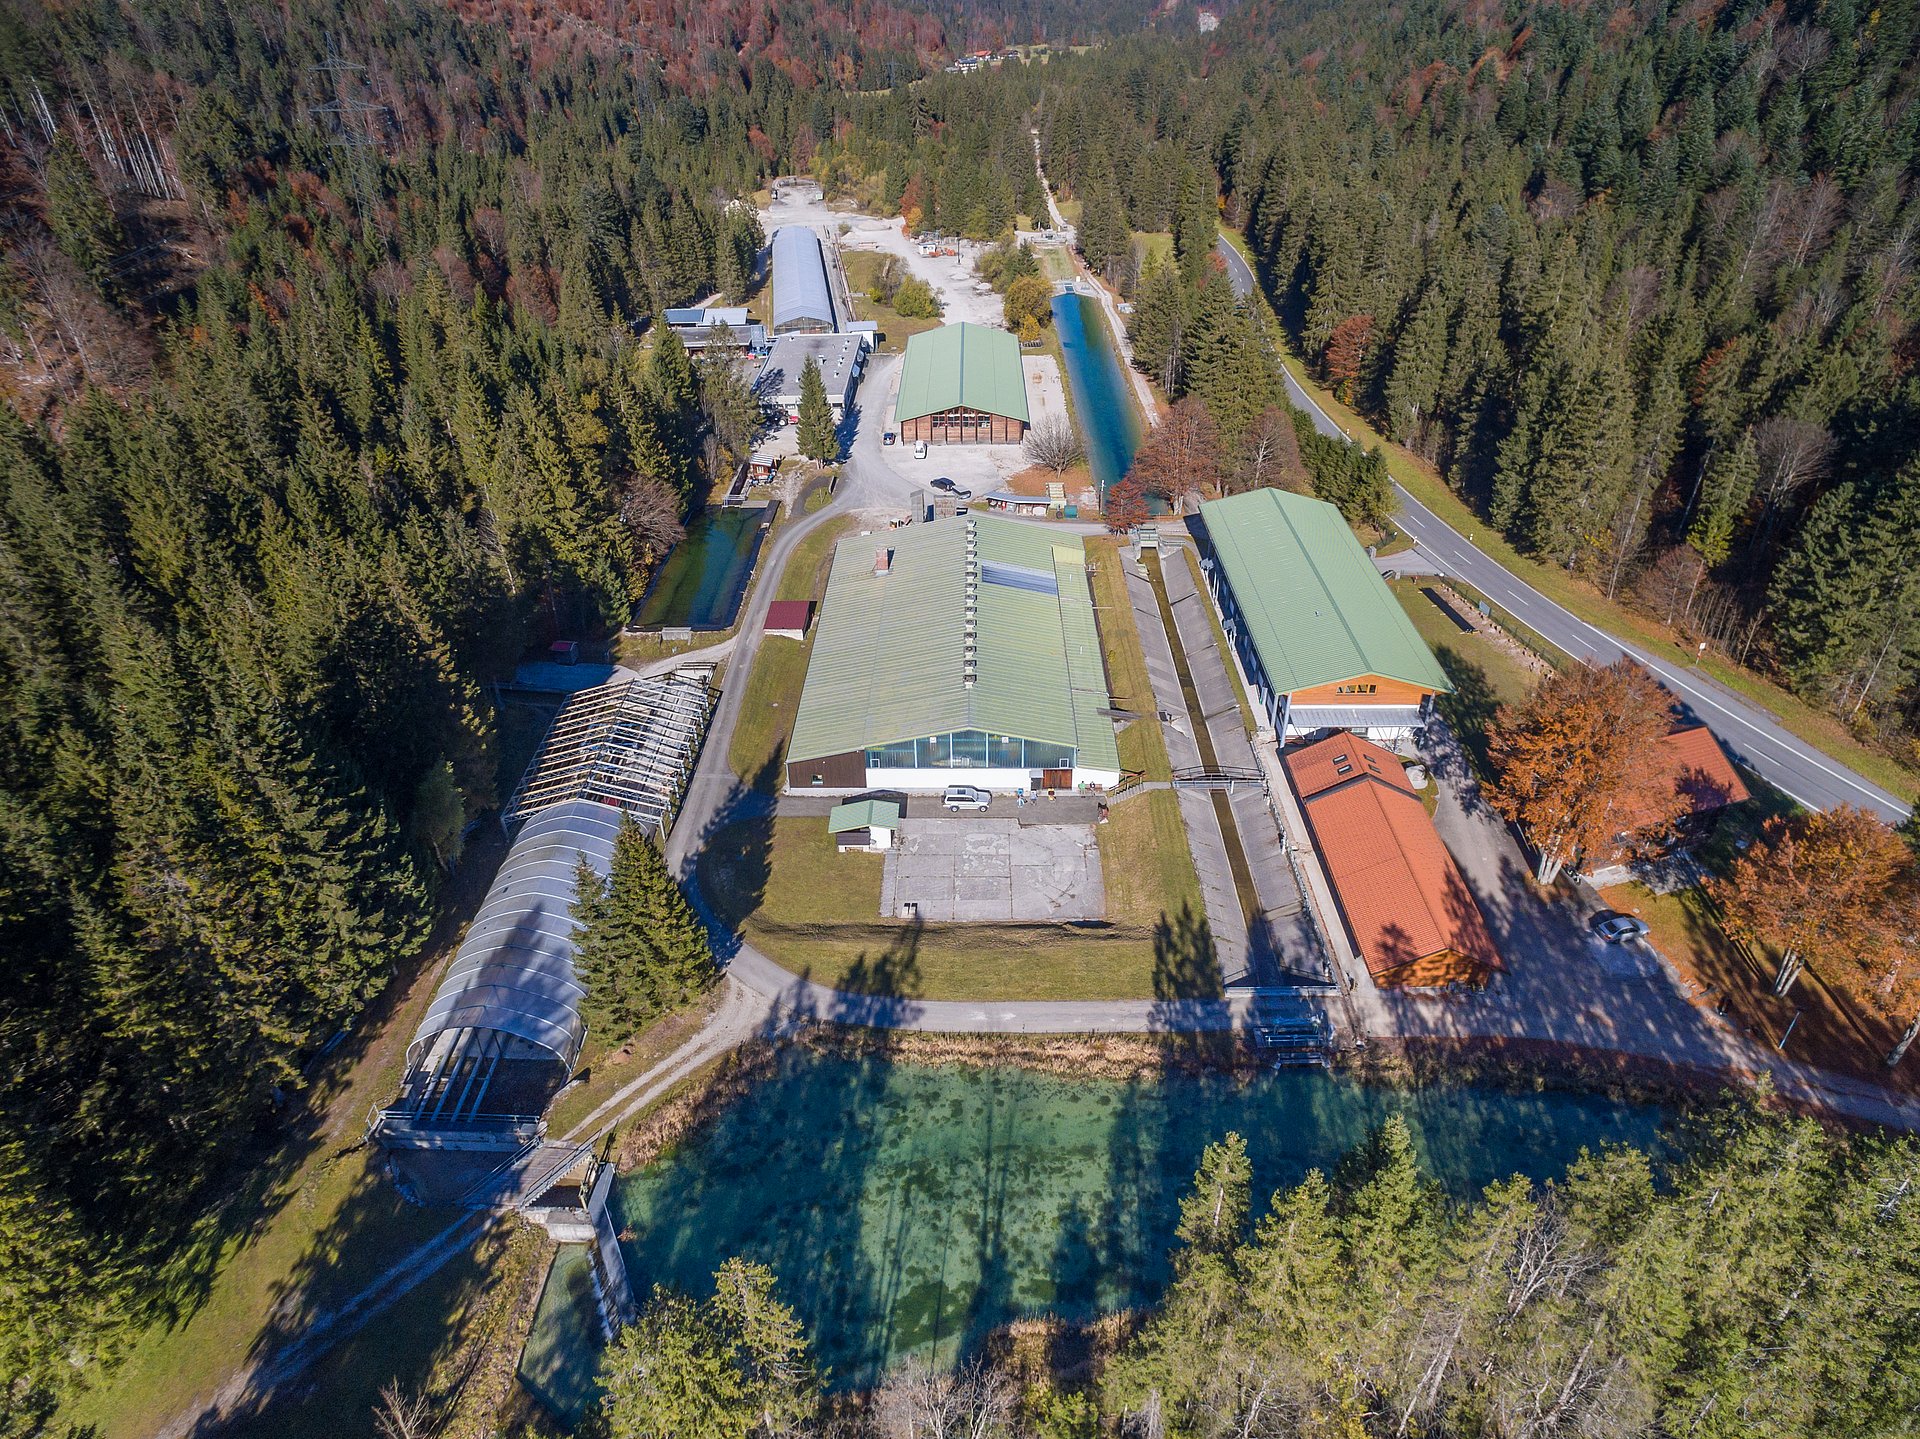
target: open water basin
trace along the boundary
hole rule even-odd
[[[1072,405],[1087,452],[1089,468],[1102,503],[1109,487],[1123,477],[1129,468],[1141,438],[1142,421],[1128,389],[1129,383],[1098,301],[1070,292],[1053,297],[1052,309],[1066,367]]]
[[[713,1269],[734,1254],[772,1266],[783,1298],[798,1311],[835,1387],[863,1387],[911,1353],[949,1360],[1010,1319],[1053,1312],[1074,1319],[1152,1302],[1168,1281],[1177,1210],[1205,1144],[1235,1130],[1248,1141],[1258,1211],[1273,1190],[1333,1163],[1392,1113],[1406,1117],[1433,1176],[1458,1197],[1517,1171],[1541,1180],[1559,1174],[1581,1149],[1612,1141],[1654,1147],[1665,1111],[1580,1093],[1517,1094],[1467,1086],[1400,1091],[1335,1078],[1317,1070],[1284,1070],[1247,1079],[1177,1074],[1123,1081],[1058,1078],[1019,1068],[942,1067],[786,1052],[774,1073],[670,1154],[621,1180],[614,1199],[635,1292],[660,1284],[709,1293]],[[598,1344],[583,1325],[568,1343]]]
[[[731,624],[751,572],[764,529],[765,512],[758,507],[705,510],[688,523],[684,539],[671,552],[644,598],[635,623],[645,627],[690,627],[698,629],[722,629]]]

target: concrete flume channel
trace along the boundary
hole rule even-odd
[[[1221,770],[1164,582],[1158,548],[1143,551],[1141,563],[1149,578],[1167,637],[1191,731],[1206,771],[1217,774]],[[1266,935],[1263,909],[1227,795],[1216,788],[1209,795],[1218,822],[1242,915],[1247,927],[1249,947],[1271,947]]]

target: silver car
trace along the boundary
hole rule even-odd
[[[973,786],[957,785],[946,788],[943,797],[943,805],[950,812],[986,810],[993,800],[990,792]]]
[[[1594,933],[1608,943],[1623,943],[1629,940],[1645,937],[1650,931],[1649,926],[1637,917],[1613,911],[1603,911],[1590,918],[1589,924]]]

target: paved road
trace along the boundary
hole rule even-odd
[[[1543,638],[1579,659],[1604,666],[1628,654],[1655,674],[1698,720],[1706,723],[1733,756],[1805,806],[1826,809],[1843,802],[1867,809],[1896,824],[1911,815],[1911,802],[1876,785],[1791,734],[1763,708],[1744,699],[1687,665],[1685,658],[1628,645],[1566,610],[1508,571],[1396,484],[1401,506],[1396,519],[1424,556],[1444,573],[1465,580],[1508,609]],[[1308,413],[1319,433],[1343,439],[1349,438],[1288,373],[1285,377],[1290,398]],[[1254,288],[1254,274],[1243,257],[1222,237],[1217,244],[1237,295],[1245,296]]]
[[[1694,717],[1706,723],[1732,755],[1804,805],[1824,809],[1844,802],[1870,810],[1894,824],[1911,814],[1911,805],[1790,734],[1772,716],[1677,659],[1624,643],[1558,605],[1514,576],[1397,485],[1402,507],[1396,519],[1426,556],[1439,563],[1445,573],[1467,580],[1547,640],[1577,658],[1604,666],[1628,654],[1655,674]]]

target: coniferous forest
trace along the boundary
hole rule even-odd
[[[1575,6],[1253,0],[1200,36],[1188,13],[1143,36],[1144,6],[1112,3],[678,7],[306,0],[271,6],[115,0],[47,7],[0,4],[0,695],[0,1433],[33,1432],[71,1380],[143,1315],[248,1145],[272,1134],[320,1055],[422,944],[468,824],[496,804],[497,735],[483,689],[535,638],[603,631],[623,616],[694,498],[740,444],[740,382],[645,331],[663,305],[747,290],[762,235],[744,195],[794,169],[910,223],[992,239],[1043,208],[1030,133],[1059,196],[1078,206],[1082,252],[1134,297],[1136,354],[1170,394],[1206,405],[1235,477],[1269,450],[1278,347],[1290,343],[1349,401],[1424,456],[1521,547],[1703,631],[1901,752],[1919,725],[1920,378],[1914,374],[1920,125],[1915,0]],[[1366,518],[1385,494],[1379,462],[1299,437],[1313,482]],[[938,73],[958,49],[1034,37],[1102,42],[977,77]],[[1217,222],[1246,232],[1276,317],[1236,300],[1209,256]],[[1170,233],[1171,259],[1141,269],[1132,231]]]
[[[1423,457],[1515,544],[1773,674],[1907,759],[1919,713],[1920,597],[1909,558],[1919,525],[1920,378],[1915,377],[1920,133],[1915,5],[1710,3],[1606,7],[1415,3],[1385,9],[1261,2],[1230,12],[1211,36],[1136,39],[979,79],[968,117],[940,115],[933,91],[858,101],[843,163],[881,199],[968,233],[990,235],[1012,205],[1030,214],[1022,152],[1031,123],[1058,194],[1079,204],[1082,255],[1133,297],[1136,361],[1174,397],[1204,397],[1240,470],[1276,388],[1265,309],[1236,304],[1225,274],[1208,261],[1217,222],[1244,233],[1286,339],[1336,393]],[[1172,261],[1145,266],[1129,231],[1171,234]]]

